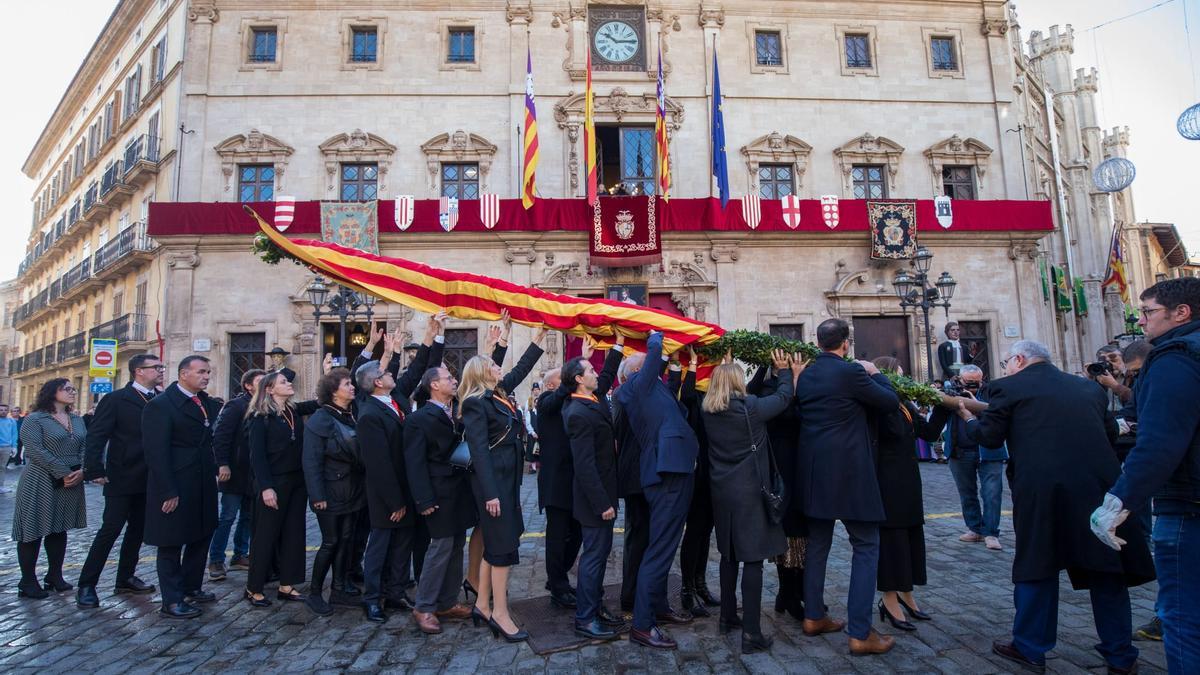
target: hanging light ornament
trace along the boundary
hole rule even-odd
[[[1200,140],[1200,102],[1186,109],[1179,117],[1177,121],[1177,129],[1180,135],[1189,140]]]
[[[1094,185],[1100,190],[1107,193],[1118,192],[1128,187],[1133,181],[1136,176],[1136,166],[1129,160],[1118,156],[1104,161],[1096,169],[1093,176]]]

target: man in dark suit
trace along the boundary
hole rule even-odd
[[[205,356],[189,355],[178,366],[178,380],[145,405],[142,417],[142,442],[147,470],[145,542],[157,546],[157,571],[162,593],[161,615],[173,618],[195,618],[201,613],[196,604],[215,601],[214,593],[202,591],[206,553],[217,522],[216,466],[212,450],[212,426],[221,408],[205,391],[211,377],[210,362]]]
[[[208,572],[210,582],[226,579],[225,554],[231,531],[233,535],[234,550],[229,569],[248,571],[252,521],[256,492],[249,460],[248,437],[243,431],[248,408],[254,392],[266,372],[259,369],[251,369],[244,372],[239,381],[242,391],[223,406],[215,422],[213,436],[213,449],[218,468],[218,490],[221,494],[218,525],[210,544]]]
[[[93,541],[79,578],[76,602],[80,608],[97,608],[99,604],[96,588],[106,560],[121,531],[125,529],[116,576],[116,593],[151,594],[157,589],[134,575],[144,533],[146,502],[146,466],[142,445],[142,415],[144,407],[157,393],[162,384],[164,367],[158,357],[140,353],[129,360],[130,381],[126,386],[103,397],[98,404],[93,422],[88,426],[84,465],[84,479],[103,485],[105,501],[102,524]]]
[[[947,340],[938,345],[937,356],[943,380],[948,380],[957,375],[961,366],[967,363],[967,356],[959,338],[961,330],[959,324],[953,320],[944,325],[944,330]]]
[[[614,435],[609,407],[598,398],[599,377],[588,359],[582,355],[569,361],[562,369],[562,389],[571,391],[562,415],[573,461],[573,516],[582,526],[583,550],[579,560],[577,605],[574,622],[575,633],[589,639],[614,640],[618,638],[620,625],[613,625],[606,621],[607,612],[602,615],[603,583],[607,558],[612,548],[613,528],[618,503],[617,470]]]
[[[847,623],[830,617],[825,612],[824,591],[826,564],[831,546],[835,519],[844,522],[853,550],[847,607],[850,650],[853,654],[884,653],[893,647],[893,638],[877,634],[871,627],[879,551],[879,524],[886,518],[876,475],[873,442],[869,429],[868,413],[889,413],[901,404],[885,378],[870,361],[848,362],[844,359],[849,349],[849,323],[836,317],[822,322],[817,329],[818,346],[823,349],[798,380],[796,400],[800,423],[798,474],[799,502],[808,518],[809,536],[804,578],[805,634],[812,636],[842,630]]]
[[[1027,340],[1014,343],[1005,362],[1006,377],[990,382],[988,407],[977,419],[962,406],[959,416],[966,421],[968,431],[981,446],[997,447],[1007,443],[1009,454],[1008,473],[1013,502],[1015,545],[1013,568],[1015,614],[1011,642],[995,641],[993,652],[1035,670],[1044,670],[1045,654],[1055,646],[1060,571],[1066,569],[1075,589],[1089,589],[1100,643],[1097,648],[1107,662],[1110,673],[1134,673],[1138,651],[1131,643],[1132,623],[1128,586],[1142,584],[1155,577],[1147,543],[1137,519],[1128,520],[1116,533],[1128,543],[1119,553],[1092,536],[1088,521],[1093,504],[1099,503],[1121,475],[1121,466],[1110,444],[1117,436],[1117,423],[1108,409],[1105,391],[1091,380],[1064,373],[1050,363],[1050,351],[1041,343]]]
[[[641,368],[624,383],[616,395],[641,446],[640,479],[650,510],[649,542],[638,575],[631,641],[655,648],[674,649],[677,643],[657,626],[657,622],[686,623],[692,618],[676,612],[669,607],[666,594],[666,584],[670,566],[680,542],[693,491],[693,477],[699,449],[695,434],[687,422],[685,409],[670,392],[660,376],[667,362],[663,359],[663,334],[652,331],[647,342],[647,351]]]
[[[649,540],[649,506],[644,495],[640,478],[641,447],[618,397],[614,396],[612,403],[614,432],[618,456],[618,490],[624,504],[622,571],[620,602],[621,611],[632,617],[637,589],[637,577]],[[644,354],[635,354],[621,364],[618,375],[622,384],[635,374],[643,364]]]

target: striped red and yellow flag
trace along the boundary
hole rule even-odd
[[[594,117],[594,96],[592,84],[591,48],[587,49],[586,70],[584,127],[585,163],[587,198],[588,204],[593,207],[596,203],[598,190],[598,174]]]
[[[664,201],[669,201],[671,184],[670,158],[668,145],[664,77],[662,67],[661,46],[658,53],[658,65],[656,119],[655,129],[656,151],[658,163],[658,191]]]
[[[339,284],[427,313],[445,311],[452,317],[470,320],[497,320],[506,309],[514,321],[529,326],[542,326],[572,335],[589,337],[601,349],[611,347],[618,332],[627,337],[626,350],[635,350],[652,329],[664,333],[664,353],[671,353],[687,346],[712,343],[725,333],[721,327],[659,310],[602,299],[592,299],[556,294],[481,275],[444,270],[405,259],[380,256],[326,242],[287,238],[246,205],[245,210],[255,218],[262,232],[278,247]],[[702,365],[697,372],[698,387],[705,388],[711,365]]]
[[[527,47],[527,68],[525,101],[523,171],[521,197],[524,208],[528,209],[532,207],[536,199],[536,170],[539,158],[539,147],[535,101],[534,97],[531,55]]]

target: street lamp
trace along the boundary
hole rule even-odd
[[[912,260],[916,273],[911,273],[906,270],[899,270],[892,283],[901,307],[906,310],[910,307],[922,309],[924,321],[928,381],[934,381],[933,358],[929,316],[930,309],[939,306],[944,308],[947,315],[957,282],[948,272],[943,271],[931,287],[929,282],[928,273],[932,265],[933,254],[924,246],[918,246]]]
[[[322,316],[337,316],[339,325],[339,365],[346,366],[347,320],[364,315],[370,331],[372,326],[373,309],[377,299],[371,294],[357,292],[337,284],[336,291],[332,291],[324,278],[317,274],[308,285],[307,294],[314,309],[313,314],[319,325]]]

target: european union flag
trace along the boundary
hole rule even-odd
[[[716,177],[722,208],[726,205],[730,198],[728,167],[725,144],[725,127],[723,119],[722,101],[716,48],[714,44],[713,67],[713,99],[711,139],[712,155],[712,175]]]

